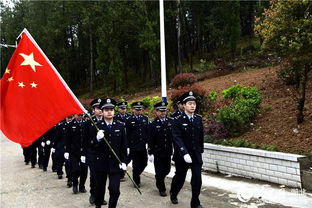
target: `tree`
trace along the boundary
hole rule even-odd
[[[299,78],[299,87],[298,92],[299,96],[298,101],[297,123],[302,123],[304,119],[304,115],[303,111],[304,109],[306,85],[308,74],[312,67],[312,2],[305,0],[295,1],[297,0],[289,1],[272,1],[269,9],[265,10],[264,14],[262,18],[257,18],[256,21],[255,32],[264,40],[262,45],[263,49],[275,52],[283,59],[289,62],[297,71]]]

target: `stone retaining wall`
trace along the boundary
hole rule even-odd
[[[223,174],[229,174],[251,178],[262,180],[285,185],[291,187],[302,188],[301,171],[304,168],[302,164],[306,164],[307,157],[300,155],[268,151],[255,149],[246,148],[230,147],[205,143],[204,148],[203,161],[204,159],[203,169],[214,172],[219,172]]]

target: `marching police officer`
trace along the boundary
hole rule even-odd
[[[133,114],[126,119],[126,127],[128,139],[128,145],[130,149],[129,157],[132,161],[133,170],[133,179],[136,184],[140,187],[140,176],[143,171],[147,165],[147,152],[146,147],[148,136],[148,117],[143,115],[143,102],[139,101],[131,104],[133,110]]]
[[[176,111],[171,114],[171,117],[175,118],[178,117],[178,116],[183,114],[184,110],[183,104],[182,103],[180,99],[181,98],[179,98],[176,103],[177,109]]]
[[[54,126],[45,133],[42,137],[43,149],[43,154],[42,163],[43,171],[47,171],[47,169],[51,152],[51,149],[55,136],[56,133],[55,126]]]
[[[93,138],[97,135],[97,131],[91,120],[87,120],[85,124],[83,140],[82,152],[82,156],[86,156],[86,162],[89,167],[90,173],[90,195],[89,200],[90,204],[94,204],[95,202],[95,188],[96,184],[95,179],[95,159],[96,161],[95,152],[95,143]],[[93,110],[93,114],[92,118],[93,122],[97,125],[103,121],[103,115],[102,111],[99,106],[102,100],[101,98],[97,98],[93,100],[92,100],[90,104]],[[106,205],[107,203],[104,199],[102,205]],[[104,198],[105,193],[104,191],[103,196]]]
[[[124,123],[126,122],[126,117],[127,119],[130,115],[131,114],[126,113],[127,109],[127,104],[129,104],[125,101],[117,103],[118,111],[118,112],[115,116],[114,118],[117,120],[118,120]]]
[[[87,177],[88,168],[86,164],[86,158],[84,154],[82,154],[83,152],[82,146],[83,144],[83,133],[85,120],[83,118],[83,114],[75,114],[75,119],[70,123],[68,136],[66,142],[66,153],[68,153],[69,157],[69,161],[71,168],[71,172],[73,184],[73,193],[76,194],[78,193],[78,179],[80,176],[79,188],[79,192],[84,193],[86,192],[85,186],[85,182]]]
[[[171,166],[172,144],[172,125],[173,119],[167,117],[167,102],[160,102],[153,105],[157,116],[154,120],[150,122],[149,129],[149,138],[148,147],[149,161],[154,163],[155,170],[156,186],[158,188],[160,196],[167,197],[165,183],[164,181],[166,176],[170,171]]]
[[[103,116],[104,120],[100,123],[98,123],[99,130],[97,134],[94,138],[96,159],[95,164],[95,175],[96,183],[95,202],[96,208],[100,208],[102,204],[104,197],[103,199],[107,177],[109,177],[109,186],[108,186],[110,198],[109,199],[109,208],[115,208],[120,194],[120,181],[121,173],[126,170],[127,142],[125,127],[124,123],[114,119],[114,110],[116,103],[115,99],[106,98],[101,102],[100,106],[103,112]],[[121,161],[121,165],[117,160],[111,150],[108,146],[104,139],[106,139],[109,144]]]
[[[69,117],[59,123],[56,128],[57,130],[55,140],[53,146],[53,147],[55,150],[55,162],[56,170],[58,177],[58,179],[62,179],[63,175],[63,166],[65,161],[64,158],[67,160],[68,160],[68,156],[69,155],[65,154],[65,148],[66,148],[65,144],[66,138],[68,135],[68,127],[71,120],[71,116]],[[66,174],[68,179],[67,183],[68,187],[71,187],[71,177],[69,172],[69,168],[68,164],[66,165],[65,166]]]
[[[177,196],[179,192],[183,186],[185,180],[186,174],[188,169],[191,168],[192,176],[191,181],[192,191],[191,208],[203,208],[200,204],[199,197],[202,183],[201,174],[201,170],[203,162],[202,157],[204,140],[203,139],[203,130],[202,117],[194,113],[196,109],[196,98],[194,93],[191,91],[183,94],[181,98],[181,101],[184,107],[184,113],[175,119],[173,124],[172,135],[173,133],[174,154],[173,159],[175,162],[176,171],[172,181],[170,193],[170,198],[173,204],[178,204]]]
[[[131,115],[127,113],[126,114],[127,108],[127,104],[129,104],[125,101],[124,101],[117,103],[118,111],[118,112],[115,116],[114,118],[117,120],[122,121],[120,122],[126,123],[126,119]],[[121,178],[122,183],[124,180],[125,182],[125,177],[124,179],[125,174],[123,171]],[[126,164],[128,164],[130,162],[128,158]]]

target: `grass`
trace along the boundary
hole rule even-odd
[[[204,139],[205,141],[205,142],[217,144],[225,146],[240,147],[255,149],[260,149],[268,151],[273,151],[278,152],[279,150],[278,146],[269,144],[264,145],[260,146],[255,144],[252,144],[246,140],[238,138],[239,139],[228,139],[212,141],[209,135],[205,135]],[[311,159],[312,157],[312,151],[311,153]]]

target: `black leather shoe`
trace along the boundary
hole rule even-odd
[[[73,186],[73,193],[76,194],[78,193],[78,187],[77,186]]]
[[[170,197],[172,204],[178,204],[178,200],[176,196],[172,196],[172,194]]]
[[[84,193],[86,193],[88,191],[84,188],[79,188],[79,192]]]
[[[62,179],[63,178],[62,175],[58,175],[58,179]]]
[[[68,188],[72,187],[72,181],[67,181],[67,186]]]
[[[104,199],[102,205],[107,205],[107,201],[105,200]]]
[[[192,208],[205,208],[203,206],[199,205],[196,206]]]
[[[168,196],[167,195],[166,191],[161,191],[159,192],[160,196],[164,197]]]
[[[29,165],[29,162],[25,162],[25,165]]]
[[[32,165],[31,168],[35,168],[35,165]]]
[[[96,205],[95,208],[101,208],[101,206],[100,205]]]
[[[93,195],[90,195],[89,200],[89,202],[92,206],[94,204],[94,200],[95,200]]]
[[[44,167],[43,170],[45,173],[47,170],[47,168]]]

